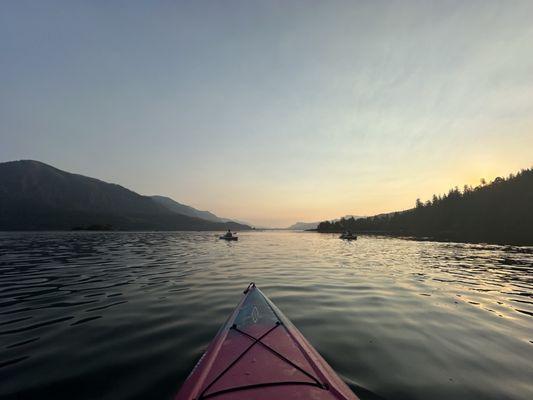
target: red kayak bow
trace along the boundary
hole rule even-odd
[[[230,317],[217,334],[185,382],[177,395],[176,400],[201,400],[205,399],[226,400],[268,400],[277,399],[354,400],[358,399],[327,363],[294,326],[279,310],[252,282],[246,290],[242,299]]]

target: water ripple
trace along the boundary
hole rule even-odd
[[[0,397],[29,398],[42,397],[43,390],[51,397],[92,399],[171,398],[224,320],[236,304],[245,285],[255,280],[348,382],[390,399],[533,399],[533,248],[401,240],[385,237],[362,237],[356,242],[339,241],[336,235],[282,232],[243,232],[238,243],[218,242],[215,233],[152,232],[122,233],[67,232],[63,233],[0,233]],[[69,368],[49,368],[57,364]]]

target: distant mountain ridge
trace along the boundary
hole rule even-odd
[[[287,228],[289,230],[303,230],[316,229],[320,222],[296,222],[296,223],[292,225]]]
[[[224,223],[232,220],[221,218],[212,213],[208,211],[204,211],[198,210],[190,206],[182,204],[168,197],[164,196],[157,195],[153,195],[149,197],[157,203],[170,210],[179,214],[186,215],[192,217],[199,218],[210,221],[215,222]]]
[[[247,222],[231,218],[226,218],[220,217],[211,212],[207,211],[202,211],[195,208],[191,206],[185,205],[176,201],[169,197],[157,195],[152,195],[151,198],[155,201],[161,205],[174,212],[192,217],[199,218],[210,221],[214,222],[223,223],[234,223],[242,225],[251,226],[250,222]]]
[[[317,229],[318,225],[322,222],[320,221],[316,222],[298,222],[285,229],[290,230],[312,230]],[[330,222],[334,222],[339,221],[343,218],[346,219],[354,218],[355,220],[364,217],[351,215],[345,215],[347,216],[341,218],[335,219]]]
[[[110,226],[114,229],[123,230],[224,230],[228,228],[242,230],[251,229],[248,226],[231,222],[224,223],[181,214],[171,210],[148,196],[144,196],[118,185],[105,182],[97,179],[63,171],[38,161],[28,160],[0,163],[0,230],[69,230],[77,227],[100,226]]]

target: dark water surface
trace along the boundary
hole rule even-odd
[[[0,398],[109,399],[171,399],[250,281],[255,281],[344,379],[389,399],[533,399],[533,249],[412,241],[388,238],[362,237],[355,242],[344,242],[331,235],[312,233],[268,232],[243,233],[235,244],[218,241],[215,233],[0,233]]]

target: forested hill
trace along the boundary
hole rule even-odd
[[[484,182],[475,188],[465,185],[462,191],[456,187],[443,196],[434,195],[432,199],[424,203],[417,199],[415,208],[409,210],[359,219],[342,219],[336,222],[327,221],[320,223],[317,229],[320,232],[340,232],[344,230],[351,230],[355,232],[381,233],[408,236],[429,237],[440,240],[526,245],[533,245],[533,169],[527,169],[503,179],[499,177],[489,184]]]

